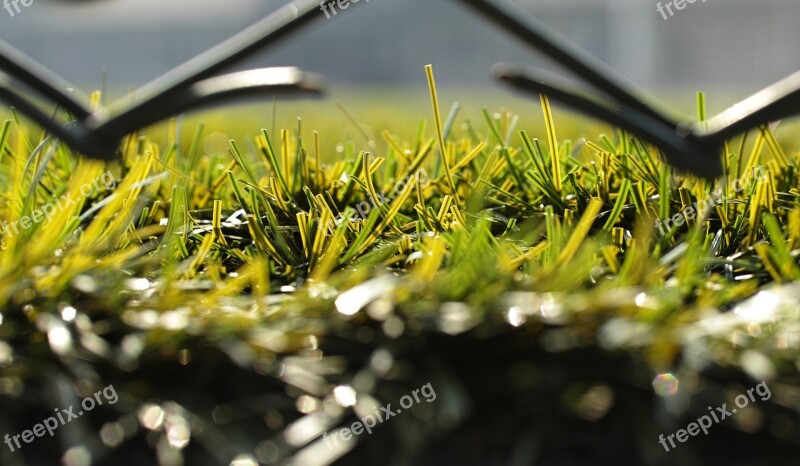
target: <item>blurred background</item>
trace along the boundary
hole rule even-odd
[[[749,94],[800,69],[800,55],[794,49],[800,40],[796,21],[800,16],[800,3],[795,0],[698,0],[666,20],[656,9],[656,0],[516,0],[516,3],[641,86],[667,108],[691,115],[696,90],[709,93],[709,112],[719,111]],[[326,75],[333,91],[352,98],[378,90],[382,96],[395,95],[398,101],[406,101],[407,91],[425,90],[424,64],[434,63],[439,85],[446,89],[461,89],[465,100],[490,96],[508,97],[497,91],[489,76],[489,67],[498,60],[547,65],[541,58],[451,0],[363,0],[328,20],[324,16],[296,38],[271,50],[250,62],[251,66],[294,65]],[[86,91],[99,88],[106,69],[110,95],[119,97],[249,25],[288,2],[284,0],[119,0],[73,1],[33,0],[33,4],[14,16],[0,9],[0,37]],[[423,106],[427,96],[418,92]]]

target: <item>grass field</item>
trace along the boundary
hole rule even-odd
[[[508,108],[451,107],[453,95],[441,100],[433,91],[422,114],[411,100],[392,108],[377,104],[283,103],[182,118],[125,138],[118,161],[106,164],[82,158],[13,114],[0,125],[0,310],[0,433],[12,439],[0,448],[2,465],[83,464],[348,464],[739,465],[792,464],[800,450],[800,334],[798,144],[796,126],[780,124],[729,141],[722,156],[726,177],[711,182],[671,171],[653,147],[622,132],[566,116],[544,99]],[[725,403],[738,406],[737,396],[760,383],[770,391],[709,430],[669,449],[658,441]],[[424,385],[436,393],[364,433],[343,437],[341,429],[402,400]],[[87,411],[47,435],[14,445],[14,437],[71,405]],[[80,401],[110,387],[119,398],[89,411]]]

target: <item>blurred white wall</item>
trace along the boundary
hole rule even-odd
[[[748,92],[771,83],[800,68],[800,29],[795,24],[800,15],[800,0],[698,0],[666,21],[656,10],[656,0],[516,0],[525,9],[656,95],[668,89]],[[98,86],[102,67],[107,69],[111,85],[122,89],[138,86],[249,25],[283,4],[284,0],[101,0],[90,2],[34,0],[32,5],[13,18],[0,9],[0,37],[80,86]],[[423,65],[434,62],[440,82],[462,85],[489,85],[489,66],[496,61],[540,62],[534,54],[456,5],[454,0],[372,0],[357,4],[327,21],[320,12],[321,19],[293,42],[277,47],[250,64],[298,65],[328,76],[335,83],[378,85],[424,85]]]

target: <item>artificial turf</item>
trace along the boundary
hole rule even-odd
[[[442,116],[431,73],[432,123],[381,129],[375,137],[359,129],[351,139],[336,140],[302,125],[230,141],[224,151],[209,150],[205,126],[187,127],[174,120],[167,128],[128,135],[112,163],[87,160],[14,115],[0,125],[0,411],[0,435],[15,435],[109,385],[119,397],[16,450],[0,444],[2,465],[72,464],[349,464],[738,465],[793,464],[800,450],[800,306],[798,152],[794,139],[777,136],[773,125],[728,141],[722,156],[726,177],[711,182],[673,171],[652,146],[619,130],[574,141],[559,139],[548,99],[540,99],[545,130],[530,134],[509,112],[483,112],[481,121],[466,121],[455,111]],[[772,394],[668,452],[659,443],[659,434],[670,434],[763,381]],[[436,393],[366,433],[330,442],[330,435],[427,384]]]

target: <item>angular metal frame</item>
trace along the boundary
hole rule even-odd
[[[321,77],[292,68],[268,68],[214,76],[228,67],[284,39],[323,15],[318,0],[298,0],[281,8],[240,33],[168,72],[136,91],[134,105],[123,103],[92,110],[64,91],[71,86],[0,39],[0,99],[13,106],[74,149],[89,157],[109,160],[115,157],[120,140],[127,134],[178,113],[216,102],[242,96],[279,93],[285,95],[305,94],[318,95],[322,93]],[[492,68],[496,78],[524,93],[544,94],[582,113],[604,120],[648,141],[661,149],[668,163],[680,169],[709,179],[721,175],[720,151],[724,140],[743,132],[782,118],[800,114],[800,72],[759,92],[712,118],[703,126],[675,121],[645,103],[638,92],[609,68],[506,0],[452,0],[467,6],[570,71],[605,98],[605,102],[547,83],[546,74],[526,66],[501,64]],[[75,118],[71,125],[62,125],[53,120],[13,87],[20,84],[47,102],[61,107]]]

